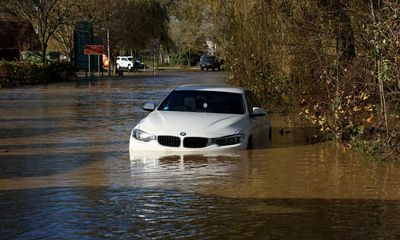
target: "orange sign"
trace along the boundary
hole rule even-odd
[[[84,50],[84,54],[87,55],[103,55],[104,51],[104,45],[85,45]]]

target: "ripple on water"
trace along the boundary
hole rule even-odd
[[[234,237],[293,239],[354,239],[362,238],[367,239],[396,239],[389,236],[399,236],[400,232],[398,215],[400,211],[399,201],[359,200],[290,199],[238,199],[208,196],[171,190],[152,188],[100,188],[51,188],[4,192],[0,193],[2,216],[0,230],[3,238],[41,239],[46,238],[80,239],[123,238],[169,238],[186,237],[207,238]]]
[[[222,83],[226,73],[208,72],[167,72],[155,77],[139,73],[134,76],[90,81],[83,80],[76,83],[63,83],[12,89],[0,89],[0,238],[9,239],[79,239],[198,238],[307,239],[399,239],[400,188],[398,182],[400,175],[399,165],[392,163],[377,164],[366,160],[333,143],[313,144],[313,138],[307,138],[300,128],[280,131],[279,125],[274,125],[273,140],[268,149],[241,152],[233,154],[193,155],[174,154],[170,156],[151,154],[129,159],[127,150],[130,129],[147,114],[140,109],[146,100],[159,101],[176,85],[194,83]]]

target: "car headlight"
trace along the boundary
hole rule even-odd
[[[134,129],[132,133],[132,136],[136,139],[141,141],[148,142],[152,140],[155,140],[156,138],[156,136],[154,135],[152,135],[143,131],[139,129]]]
[[[234,134],[236,135],[231,135],[223,137],[217,138],[212,139],[211,143],[216,144],[220,146],[224,146],[238,144],[242,142],[244,138],[244,135],[240,134]]]

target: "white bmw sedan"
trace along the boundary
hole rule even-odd
[[[200,151],[204,152],[211,151],[235,150],[259,148],[265,145],[271,137],[271,124],[266,112],[261,107],[255,96],[249,91],[242,88],[223,86],[201,85],[186,85],[175,88],[158,106],[153,103],[146,103],[142,109],[152,112],[134,127],[131,133],[129,147],[131,155],[138,151]]]

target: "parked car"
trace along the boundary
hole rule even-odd
[[[116,63],[116,68],[117,70],[124,69],[128,69],[129,71],[133,68],[134,64],[133,57],[131,56],[117,56]]]
[[[116,65],[117,70],[122,69],[126,69],[129,71],[138,71],[138,69],[145,69],[145,64],[139,59],[140,58],[136,59],[132,56],[117,56]]]
[[[203,70],[207,70],[212,69],[213,71],[217,70],[220,71],[221,69],[221,67],[224,62],[224,60],[222,59],[220,60],[218,59],[214,56],[210,56],[202,55],[200,58],[200,68],[203,72]]]
[[[131,155],[138,151],[210,151],[233,150],[260,148],[266,146],[271,136],[271,122],[266,112],[261,107],[255,96],[249,91],[242,88],[223,86],[199,85],[186,85],[175,88],[158,106],[151,102],[145,104],[143,109],[151,112],[148,116],[139,122],[131,131],[129,149]]]
[[[146,67],[145,63],[139,58],[138,58],[134,60],[134,70],[136,71],[140,69],[145,69]]]

